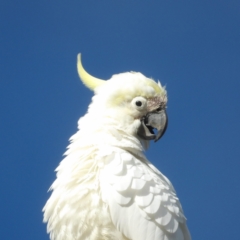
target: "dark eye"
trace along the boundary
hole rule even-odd
[[[146,110],[147,104],[147,100],[144,98],[140,96],[136,96],[138,97],[133,98],[131,102],[131,106],[134,107],[132,108],[140,112]]]
[[[142,102],[140,101],[136,101],[136,106],[140,106],[138,107],[142,106]]]
[[[155,110],[158,112],[162,110],[162,107],[160,107]]]

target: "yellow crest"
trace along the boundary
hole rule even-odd
[[[81,79],[85,86],[92,90],[94,90],[99,86],[105,84],[105,81],[94,77],[90,75],[90,74],[86,72],[82,65],[81,59],[81,55],[80,52],[77,56],[77,68],[80,79]]]

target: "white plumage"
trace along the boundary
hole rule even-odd
[[[148,124],[156,116],[163,117],[163,111],[167,101],[165,88],[139,73],[127,73],[115,75],[109,80],[105,82],[98,80],[87,74],[83,68],[79,59],[78,66],[79,74],[85,84],[95,92],[87,114],[79,120],[79,131],[71,137],[69,146],[64,159],[57,168],[57,177],[51,187],[52,193],[44,208],[44,222],[48,222],[48,230],[51,240],[124,240],[128,239],[137,240],[191,240],[181,205],[169,180],[150,163],[143,154],[144,148],[148,147],[148,139],[149,129],[151,137],[155,136]],[[144,129],[143,133],[139,130],[142,125]],[[160,126],[158,130],[163,130],[164,126]]]

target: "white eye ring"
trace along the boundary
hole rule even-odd
[[[134,108],[140,111],[146,108],[146,104],[147,102],[145,98],[138,96],[140,97],[136,97],[132,100],[131,104],[133,107]]]

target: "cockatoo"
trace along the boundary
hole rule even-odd
[[[70,144],[64,158],[56,169],[57,177],[50,188],[52,193],[44,208],[44,222],[48,222],[47,227],[51,240],[191,240],[181,205],[172,184],[163,174],[148,161],[144,154],[150,140],[158,141],[167,129],[167,116],[166,112],[167,96],[166,90],[160,84],[138,72],[128,72],[114,75],[107,81],[97,79],[86,72],[82,65],[79,53],[77,65],[79,75],[83,83],[95,93],[86,115],[79,119],[77,133],[70,138]]]

